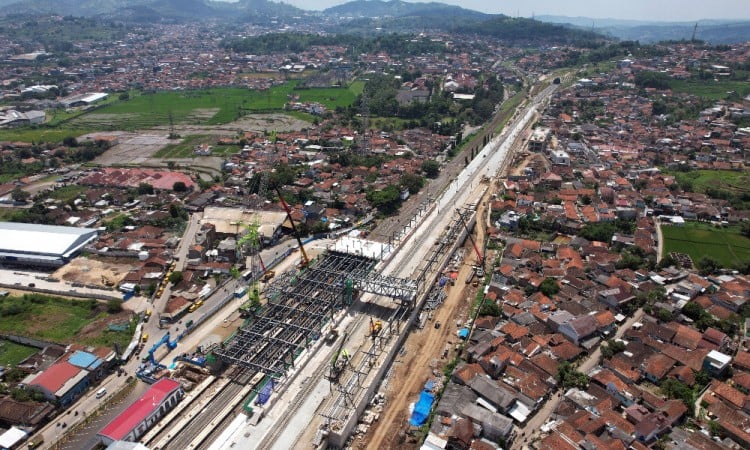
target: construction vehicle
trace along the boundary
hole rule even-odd
[[[473,267],[466,279],[466,284],[471,284],[476,274],[476,271]]]
[[[34,449],[39,447],[45,442],[44,437],[42,434],[40,434],[36,436],[29,440],[28,444],[28,448],[30,449]]]
[[[268,281],[275,276],[275,271],[271,270],[266,270],[264,273],[263,277],[260,279],[264,282],[266,282]]]
[[[282,205],[286,212],[296,239],[299,245],[300,250],[302,254],[302,260],[300,264],[300,268],[306,267],[309,265],[310,261],[303,246],[302,242],[295,224],[291,214],[291,210],[285,201],[279,189],[276,187],[276,191],[279,196]]]
[[[148,353],[143,359],[144,362],[148,361],[152,363],[152,364],[156,364],[154,357],[154,353],[158,350],[158,348],[165,344],[169,345],[170,333],[168,332],[149,349]]]
[[[326,341],[327,345],[329,345],[333,344],[338,337],[338,330],[335,326],[331,325],[329,330],[327,334],[326,335]]]
[[[349,352],[344,348],[344,344],[347,336],[345,332],[341,340],[339,347],[332,357],[328,376],[329,380],[333,381],[337,381],[341,373],[345,367],[349,363],[350,356]]]
[[[382,329],[382,321],[378,319],[378,320],[373,321],[372,317],[370,320],[370,337],[374,340],[377,335],[379,334]]]
[[[101,275],[102,282],[105,286],[110,287],[114,286],[115,284],[113,281],[104,275]]]

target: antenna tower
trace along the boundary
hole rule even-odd
[[[362,126],[361,143],[359,151],[360,153],[365,155],[370,153],[369,119],[369,105],[367,93],[363,92],[361,99],[361,107],[360,112],[362,120]]]

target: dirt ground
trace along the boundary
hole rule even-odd
[[[83,136],[78,139],[95,139],[99,136],[117,136],[119,142],[106,152],[95,159],[95,163],[103,166],[118,165],[158,165],[162,164],[162,159],[152,157],[157,151],[176,142],[169,139],[170,126],[160,126],[152,129],[136,132],[115,131],[94,133]],[[272,131],[284,132],[289,131],[297,131],[309,126],[309,123],[283,114],[258,114],[244,117],[236,121],[221,125],[174,125],[174,131],[182,136],[197,135],[234,136],[240,131],[253,131],[257,132]],[[196,158],[172,159],[180,164],[206,166],[219,169],[223,158],[216,157],[200,157]],[[210,110],[196,110],[191,118],[195,120],[204,120],[212,115],[216,111]]]
[[[513,175],[522,175],[526,167],[531,167],[539,173],[546,173],[551,168],[548,159],[543,154],[523,152],[518,154],[518,161],[514,160],[512,172]]]
[[[75,342],[79,342],[85,339],[95,338],[101,335],[104,328],[105,330],[108,324],[125,324],[130,320],[133,314],[131,311],[125,310],[94,321],[85,326],[76,336],[74,339]],[[101,305],[100,308],[102,310],[106,309],[106,305]]]
[[[477,258],[468,239],[465,247],[466,257],[460,269],[456,284],[448,289],[448,295],[445,301],[433,314],[433,320],[428,322],[424,329],[414,331],[407,339],[405,345],[406,353],[396,360],[386,393],[385,407],[379,418],[364,437],[354,442],[353,448],[394,449],[418,449],[420,445],[416,440],[411,440],[406,432],[409,428],[409,405],[417,401],[419,394],[428,378],[433,376],[434,371],[441,376],[445,365],[456,356],[455,346],[459,342],[457,320],[466,322],[478,288],[463,283]],[[478,211],[477,225],[474,235],[478,242],[484,241],[484,221],[479,219],[485,215],[484,201]],[[445,359],[441,358],[444,350],[450,346],[449,356]],[[440,321],[441,326],[438,330],[433,325]]]
[[[73,260],[53,273],[51,277],[61,280],[86,284],[104,285],[110,283],[117,285],[133,267],[132,263],[125,260],[112,259],[100,260],[84,257],[78,257]]]

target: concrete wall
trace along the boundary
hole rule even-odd
[[[425,289],[418,300],[416,308],[412,310],[407,321],[402,324],[402,328],[395,343],[390,349],[365,393],[359,400],[355,407],[355,414],[351,415],[338,432],[331,431],[328,436],[328,445],[336,448],[344,448],[346,441],[356,426],[359,418],[363,413],[379,387],[385,375],[389,370],[396,356],[400,350],[409,334],[409,329],[418,319],[420,313],[428,297],[430,289]],[[457,239],[450,248],[443,256],[439,265],[431,279],[425,281],[425,287],[431,287],[436,283],[440,274],[454,252],[463,245],[468,236],[466,229],[462,227]],[[475,214],[468,225],[473,226],[476,218]]]

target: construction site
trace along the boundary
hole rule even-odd
[[[300,241],[301,259],[296,267],[267,276],[265,268],[253,272],[256,280],[264,276],[265,286],[261,296],[257,281],[250,282],[250,299],[241,309],[245,322],[225,341],[208,349],[207,362],[213,374],[197,380],[186,398],[140,441],[154,449],[282,448],[367,446],[390,447],[404,443],[403,423],[407,412],[403,405],[416,399],[422,385],[441,386],[443,364],[435,360],[455,354],[457,328],[451,324],[457,317],[468,318],[473,297],[484,276],[486,257],[483,226],[474,240],[473,233],[479,214],[484,215],[493,176],[508,165],[511,144],[518,136],[517,130],[504,139],[491,144],[456,177],[435,200],[424,200],[396,231],[379,242],[361,239],[357,231],[329,242],[327,250],[313,260],[309,259]],[[414,346],[403,346],[408,337],[423,332],[424,355]],[[389,390],[388,385],[393,376],[405,378],[403,389]],[[377,424],[382,408],[378,406],[387,401],[396,403]],[[530,112],[516,122],[527,123],[534,113]],[[467,238],[471,238],[471,247],[463,247]],[[451,307],[438,309],[447,300]],[[411,363],[419,364],[412,374]],[[429,322],[429,331],[421,330]],[[450,287],[458,282],[465,286]]]
[[[230,440],[251,449],[293,446],[309,431],[315,432],[309,441],[318,446],[343,447],[355,429],[358,421],[414,324],[419,324],[422,308],[435,309],[445,297],[441,285],[445,283],[443,273],[446,266],[460,267],[464,252],[460,248],[476,222],[475,201],[466,208],[455,210],[450,214],[437,214],[437,205],[419,210],[417,216],[387,243],[345,236],[331,243],[325,253],[313,260],[303,259],[301,264],[277,275],[264,287],[264,308],[249,310],[244,324],[224,342],[212,349],[214,368],[223,365],[222,374],[195,381],[189,402],[183,402],[141,441],[153,448],[215,448]],[[417,226],[427,220],[437,220],[443,232],[436,238],[431,229]],[[315,391],[324,391],[328,394],[310,408],[303,400]],[[487,188],[481,183],[472,194],[480,197]],[[311,423],[297,431],[290,424]]]

